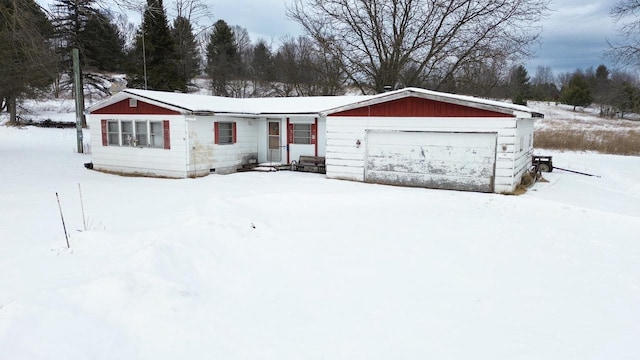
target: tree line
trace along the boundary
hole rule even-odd
[[[548,12],[548,0],[353,0],[292,0],[287,9],[287,16],[299,23],[306,35],[282,38],[276,47],[264,39],[251,40],[246,29],[228,24],[222,19],[209,24],[209,10],[203,0],[172,0],[174,17],[170,22],[163,0],[110,0],[121,7],[140,12],[142,17],[139,25],[131,24],[127,18],[106,9],[103,0],[55,0],[50,9],[43,9],[33,0],[0,0],[0,110],[7,110],[14,121],[18,99],[53,89],[56,96],[71,88],[71,48],[80,50],[85,91],[108,93],[105,78],[113,74],[126,74],[126,86],[156,90],[188,92],[196,89],[195,79],[205,78],[212,94],[233,97],[337,95],[356,90],[366,94],[410,86],[485,97],[510,98],[515,103],[524,103],[528,100],[563,101],[578,107],[591,102],[603,103],[603,114],[623,114],[637,109],[638,80],[631,74],[601,66],[555,77],[548,67],[539,67],[532,79],[523,65],[510,66],[531,55],[530,46],[536,42],[540,34],[539,20]]]
[[[576,107],[584,107],[596,104],[599,108],[601,116],[612,117],[623,117],[630,112],[640,113],[640,81],[635,73],[619,69],[610,69],[601,63],[597,68],[590,67],[554,75],[551,68],[543,66],[538,66],[533,77],[529,76],[527,69],[522,65],[518,65],[511,68],[504,82],[493,89],[491,96],[498,98],[511,98],[512,103],[526,105],[528,100],[543,101],[550,101],[567,104]]]

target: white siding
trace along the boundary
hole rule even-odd
[[[89,120],[91,137],[92,159],[95,169],[125,174],[164,177],[180,178],[206,175],[211,172],[220,173],[233,172],[250,158],[257,158],[257,120],[224,117],[202,116],[196,117],[192,116],[132,115],[90,115]],[[110,120],[152,120],[157,121],[170,120],[170,138],[171,148],[167,149],[136,147],[102,146],[101,119]],[[227,145],[214,145],[214,121],[236,122],[236,143]]]
[[[522,143],[520,147],[515,149],[516,153],[514,163],[514,190],[520,181],[522,176],[528,171],[531,166],[531,156],[533,153],[533,142],[534,120],[533,118],[521,118],[517,120],[517,136],[520,142]]]
[[[202,176],[211,173],[218,173],[222,174],[234,172],[243,164],[248,163],[249,159],[253,158],[257,159],[258,124],[256,119],[237,118],[222,116],[200,116],[194,121],[188,122],[189,132],[189,155],[188,160],[189,176]],[[215,144],[214,122],[236,122],[236,144]]]
[[[327,128],[326,123],[326,117],[324,117],[318,118],[317,134],[318,136],[317,142],[318,146],[318,156],[325,156],[326,154],[326,140],[327,136],[326,131]]]
[[[180,115],[88,115],[88,122],[90,129],[92,156],[93,167],[98,170],[134,175],[180,178],[186,176],[185,125],[184,116]],[[101,120],[147,120],[158,121],[169,120],[170,125],[170,149],[121,146],[102,146]]]
[[[366,133],[366,129],[377,130],[428,131],[441,132],[497,132],[496,166],[494,192],[510,192],[514,190],[514,173],[516,156],[514,151],[518,134],[515,118],[401,118],[379,117],[337,117],[329,116],[327,120],[327,140],[326,144],[327,170],[327,177],[332,178],[364,181],[364,164]]]
[[[273,117],[269,118],[260,118],[253,121],[257,126],[257,137],[258,161],[260,163],[265,163],[272,160],[269,156],[270,152],[268,148],[269,143],[268,141],[269,137],[268,122],[279,122],[280,138],[280,145],[281,147],[279,152],[280,156],[280,161],[273,160],[275,162],[285,163],[287,154],[286,151],[286,143],[287,139],[286,134],[287,128],[286,119],[277,117]],[[273,159],[276,159],[278,153],[273,154]]]

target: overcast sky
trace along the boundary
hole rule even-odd
[[[552,0],[550,5],[551,13],[543,22],[543,31],[541,37],[541,44],[533,47],[536,57],[523,62],[533,76],[537,66],[549,66],[556,75],[562,72],[570,72],[578,68],[597,67],[600,63],[612,67],[616,66],[602,55],[608,47],[607,40],[614,40],[616,35],[615,25],[609,14],[609,10],[617,0]],[[292,0],[203,0],[209,5],[211,14],[210,23],[223,18],[229,25],[238,25],[247,29],[252,39],[264,38],[276,47],[282,37],[288,34],[295,36],[302,34],[299,26],[285,17],[285,4]],[[164,0],[165,5],[171,15],[172,0]],[[54,0],[37,0],[44,5]]]

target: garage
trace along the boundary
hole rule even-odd
[[[543,116],[527,107],[503,102],[413,88],[406,88],[377,95],[371,98],[326,111],[326,173],[328,178],[393,185],[491,193],[513,193],[531,164],[531,154],[533,150],[533,128],[534,118]]]
[[[485,192],[494,192],[494,187],[497,133],[432,132],[426,131],[367,131],[366,137],[365,170],[365,182],[405,186]]]

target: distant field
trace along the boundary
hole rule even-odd
[[[560,150],[583,151],[593,151],[606,154],[629,155],[640,155],[640,121],[636,120],[600,118],[597,114],[597,108],[580,108],[574,112],[571,106],[542,102],[530,102],[529,106],[544,114],[546,118],[535,121],[534,145],[536,148]]]

